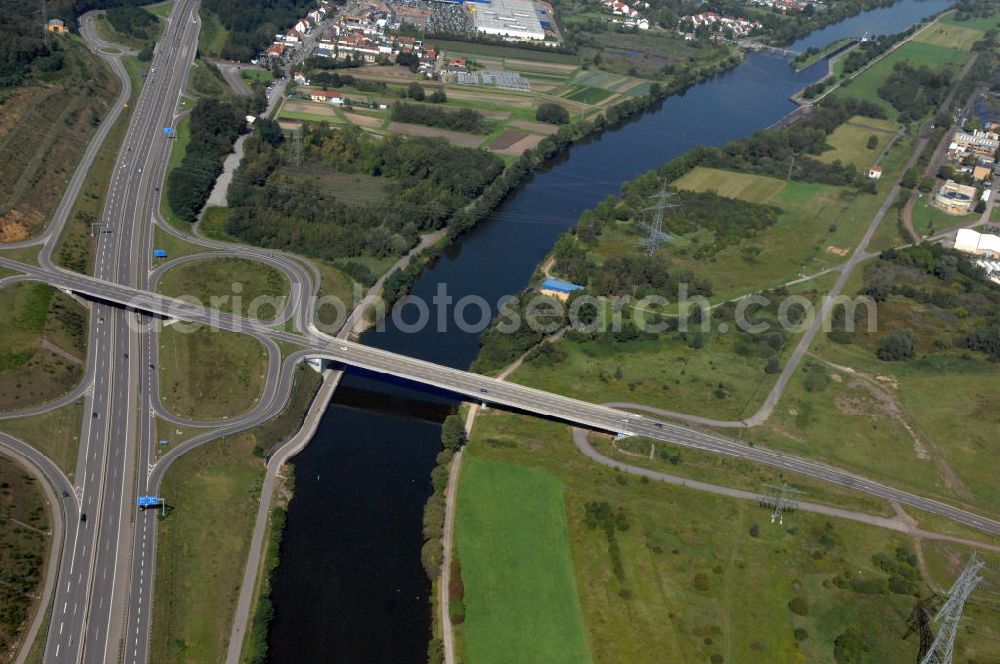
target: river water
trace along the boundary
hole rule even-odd
[[[274,620],[268,637],[271,662],[334,662],[402,664],[425,662],[430,623],[429,586],[420,562],[422,510],[431,490],[428,476],[439,448],[440,420],[454,401],[453,397],[353,370],[346,375],[312,442],[294,461],[296,469],[295,497],[290,505],[279,565],[273,579]],[[571,149],[565,157],[536,174],[531,181],[422,275],[411,292],[429,302],[442,286],[456,301],[466,295],[479,295],[494,305],[501,296],[521,291],[558,236],[575,223],[582,211],[619,192],[624,182],[699,145],[718,145],[771,125],[794,108],[788,96],[826,73],[825,61],[796,74],[784,58],[762,53],[750,55],[737,67],[664,102],[659,109]],[[363,343],[458,368],[468,368],[478,352],[479,335],[450,325],[442,332],[433,324],[418,332],[404,331],[390,321],[385,330],[365,333]],[[842,37],[894,33],[946,8],[950,0],[904,0],[890,7],[866,12],[812,34],[791,46],[792,51],[822,46]]]

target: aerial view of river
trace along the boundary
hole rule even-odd
[[[271,662],[354,662],[400,664],[425,662],[430,623],[429,584],[421,565],[422,509],[431,491],[429,475],[440,447],[440,420],[455,401],[450,397],[352,370],[346,375],[312,442],[293,461],[296,469],[295,496],[290,505],[279,565],[273,577],[272,596],[275,612],[268,639]],[[771,125],[794,108],[788,96],[826,73],[825,61],[796,74],[783,57],[756,52],[732,70],[696,86],[629,123],[572,147],[561,159],[542,170],[491,215],[425,271],[410,291],[429,302],[443,285],[454,299],[479,294],[494,306],[500,297],[523,291],[533,271],[561,233],[574,224],[582,211],[619,192],[622,183],[699,145],[719,145]],[[442,332],[433,324],[418,332],[405,331],[389,322],[384,331],[368,331],[361,340],[367,344],[458,368],[468,368],[478,352],[479,335],[450,325]],[[946,8],[949,0],[903,0],[890,7],[865,12],[807,36],[789,47],[796,51],[823,46],[842,37],[894,33]]]

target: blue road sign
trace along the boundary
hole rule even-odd
[[[142,507],[154,506],[158,505],[159,501],[158,497],[154,496],[137,496],[137,506]]]
[[[166,135],[170,135],[174,134],[174,129],[169,127],[165,127],[164,129],[163,127],[163,133]]]
[[[162,446],[166,446],[168,443],[169,442],[165,439],[161,439],[158,443]]]
[[[167,256],[167,251],[163,249],[154,249],[153,252],[153,256],[158,258],[162,258]]]

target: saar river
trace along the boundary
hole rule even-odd
[[[274,662],[401,664],[425,662],[430,623],[429,584],[420,563],[422,508],[431,491],[429,475],[439,448],[440,422],[453,399],[354,371],[346,375],[312,443],[295,459],[296,481],[272,592],[275,614],[269,636],[269,659]],[[542,171],[423,274],[411,292],[429,301],[443,284],[454,299],[476,294],[495,304],[501,296],[520,292],[557,237],[576,222],[580,213],[619,191],[622,183],[699,145],[718,145],[769,126],[794,108],[788,97],[826,72],[825,61],[796,74],[783,58],[763,53],[750,55],[737,67],[664,102],[661,107],[593,140],[574,146],[562,159]],[[369,331],[363,343],[454,367],[468,368],[477,353],[479,336],[450,326],[441,333],[432,325],[422,332],[406,333],[390,323],[383,332]],[[890,7],[869,11],[812,34],[791,46],[794,51],[821,46],[843,37],[897,32],[948,7],[948,0],[904,0]]]

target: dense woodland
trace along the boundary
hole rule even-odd
[[[222,173],[222,161],[231,150],[236,139],[244,129],[246,108],[242,102],[222,102],[211,99],[202,99],[189,116],[191,138],[180,166],[169,173],[166,183],[167,200],[171,209],[184,221],[194,222],[208,197],[217,177]]]
[[[915,68],[905,61],[896,64],[894,70],[878,90],[878,95],[887,101],[900,112],[898,121],[905,123],[923,118],[937,108],[947,95],[952,83],[950,71],[934,71],[926,67]]]
[[[388,136],[379,141],[356,126],[332,130],[327,124],[305,124],[303,131],[303,157],[306,165],[380,179],[386,193],[371,203],[348,203],[321,181],[293,174],[281,166],[288,161],[289,147],[279,131],[257,131],[246,143],[245,159],[228,194],[232,212],[227,229],[231,234],[252,243],[336,261],[365,256],[384,257],[401,255],[417,243],[420,234],[443,227],[455,213],[479,195],[503,170],[502,160],[483,150],[456,147],[439,138]],[[265,120],[261,130],[271,124]]]
[[[215,15],[229,33],[219,57],[247,62],[272,42],[274,33],[284,32],[300,18],[316,7],[315,0],[204,0],[202,4],[203,8]]]
[[[141,40],[149,39],[155,35],[159,19],[142,7],[127,5],[109,9],[106,13],[107,20],[117,32]]]

